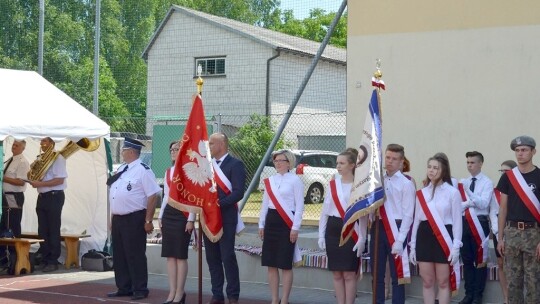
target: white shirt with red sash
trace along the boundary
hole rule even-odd
[[[540,202],[536,196],[532,191],[520,172],[518,167],[515,168],[506,172],[507,175],[512,186],[515,190],[521,200],[539,224],[540,222]]]
[[[278,173],[264,180],[265,190],[259,218],[259,228],[264,229],[266,217],[269,209],[275,209],[290,229],[299,231],[301,225],[304,206],[303,190],[304,186],[301,180],[293,173],[288,172],[282,175]],[[298,246],[298,242],[296,242],[294,255],[293,259],[293,263],[297,264],[302,260]]]
[[[169,168],[168,168],[165,173],[164,193],[158,218],[162,219],[165,208],[168,202],[169,196],[169,190],[171,185],[171,181],[173,177],[174,171],[174,166]],[[193,213],[183,212],[184,214],[188,219],[188,221],[194,221],[195,219],[195,214]]]
[[[463,215],[471,231],[474,240],[477,247],[476,258],[475,264],[477,268],[487,267],[488,249],[489,233],[486,235],[484,232],[476,213],[477,208],[470,207],[464,209]],[[459,183],[458,188],[462,200],[462,204],[467,202],[472,201],[465,190],[465,186],[466,187],[463,183]],[[493,197],[493,193],[490,191],[490,198]]]
[[[433,196],[433,187],[431,184],[421,190],[417,191],[415,215],[410,245],[412,250],[416,250],[417,235],[418,227],[421,221],[427,221],[437,237],[439,243],[448,258],[452,251],[460,248],[462,244],[461,240],[462,234],[461,198],[458,190],[448,183],[444,183],[437,187]],[[450,265],[450,280],[451,290],[453,294],[459,290],[460,276],[460,266],[458,262],[452,267]],[[446,229],[445,225],[452,225],[453,240]]]
[[[216,183],[221,190],[227,194],[227,195],[231,193],[232,189],[232,184],[228,178],[225,175],[218,164],[217,165],[216,159],[212,159],[212,163],[214,171],[214,176]],[[237,204],[236,203],[236,207],[238,211],[238,218],[236,228],[236,234],[240,234],[245,228],[245,225],[241,217]]]
[[[344,217],[346,208],[348,207],[348,203],[351,191],[352,183],[347,183],[349,184],[342,183],[341,176],[336,176],[336,178],[329,183],[329,191],[327,191],[323,204],[319,224],[319,238],[324,238],[328,221],[328,217],[332,216],[340,218]],[[363,229],[356,223],[351,231],[354,243],[357,243],[359,237],[365,240],[367,228],[367,219],[362,221],[363,225]]]

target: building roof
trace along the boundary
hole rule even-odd
[[[149,51],[165,26],[172,14],[176,12],[199,19],[215,26],[235,33],[277,50],[287,51],[301,55],[305,55],[313,57],[315,56],[320,46],[319,42],[309,40],[289,35],[234,20],[216,16],[174,5],[172,5],[161,23],[143,52],[142,57],[147,60]],[[324,60],[346,65],[346,49],[336,47],[327,45],[321,57]]]

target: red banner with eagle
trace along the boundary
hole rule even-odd
[[[200,221],[204,232],[209,239],[213,242],[217,242],[223,233],[221,213],[218,201],[217,185],[214,179],[214,173],[211,161],[207,130],[202,99],[200,95],[196,95],[194,98],[191,112],[183,135],[180,139],[180,150],[175,165],[169,196],[168,204],[179,210],[198,213],[200,214]]]

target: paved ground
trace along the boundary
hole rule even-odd
[[[151,291],[149,298],[139,301],[132,301],[128,298],[110,299],[106,298],[106,293],[115,290],[113,272],[89,272],[78,270],[71,270],[45,274],[38,272],[17,277],[9,276],[0,276],[0,303],[74,303],[160,303],[166,300],[168,285],[166,276],[153,274],[149,275],[149,287]],[[290,301],[291,304],[326,304],[335,303],[332,291],[316,289],[293,288]],[[267,285],[260,283],[242,282],[241,303],[246,304],[256,304],[269,303],[269,291]],[[186,288],[188,299],[187,303],[197,303],[197,280],[191,276],[187,282]],[[204,304],[209,298],[210,284],[208,280],[203,280]],[[359,294],[356,303],[371,303],[371,294]],[[406,304],[416,304],[423,303],[420,298],[408,298]]]

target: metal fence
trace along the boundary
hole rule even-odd
[[[118,148],[124,137],[136,137],[148,145],[143,153],[158,177],[162,177],[170,162],[167,144],[181,136],[191,105],[191,95],[197,91],[194,82],[200,65],[205,82],[203,94],[207,123],[211,132],[220,131],[228,135],[231,143],[231,153],[242,159],[248,171],[249,180],[258,178],[254,174],[276,129],[288,111],[325,33],[342,1],[330,0],[315,0],[280,1],[263,1],[267,6],[251,5],[262,1],[197,1],[135,0],[69,1],[60,0],[38,1],[7,1],[0,1],[0,68],[43,70],[43,76],[111,126],[113,160],[119,163]],[[277,147],[304,150],[326,150],[339,152],[345,149],[346,69],[346,14],[340,21],[327,48],[300,98],[282,135]],[[242,215],[257,218],[262,194],[257,190],[251,194]],[[306,204],[305,218],[318,220],[321,203]],[[94,50],[96,29],[99,29],[99,57]],[[95,57],[100,59],[98,73],[94,74]],[[101,13],[96,17],[97,3]],[[44,20],[40,27],[39,16]],[[44,1],[43,9],[38,5]]]

